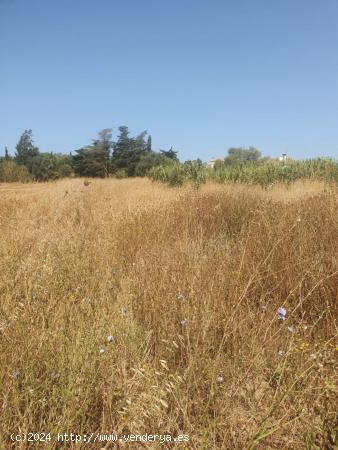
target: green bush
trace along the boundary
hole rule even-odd
[[[118,169],[115,173],[115,178],[119,179],[123,179],[128,177],[128,175],[126,171],[127,170],[122,169]]]
[[[159,181],[167,184],[170,186],[181,186],[184,182],[186,178],[186,174],[182,164],[178,163],[174,163],[174,164],[166,166],[161,166],[155,167],[148,172],[148,176],[154,181]]]
[[[161,166],[165,166],[173,164],[173,160],[158,152],[148,152],[140,157],[140,160],[137,165],[135,169],[135,175],[141,177],[146,176],[149,171],[154,167]]]

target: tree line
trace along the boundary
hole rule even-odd
[[[15,155],[11,156],[6,147],[4,156],[0,158],[0,182],[20,181],[46,181],[70,176],[91,177],[112,177],[121,178],[137,176],[141,177],[148,176],[154,180],[164,181],[172,185],[181,185],[186,179],[200,185],[207,178],[220,178],[233,181],[245,179],[253,180],[257,178],[267,180],[278,178],[292,178],[290,174],[295,172],[295,166],[289,159],[287,166],[275,159],[268,157],[263,157],[260,151],[254,147],[245,148],[239,147],[233,147],[228,150],[227,156],[213,161],[213,166],[209,167],[199,159],[186,161],[182,163],[178,160],[177,153],[174,149],[154,151],[152,147],[152,137],[145,131],[132,137],[127,126],[120,126],[115,141],[111,128],[101,130],[91,144],[75,150],[67,155],[59,153],[43,152],[34,144],[32,130],[25,130],[21,136],[15,148]],[[297,176],[301,173],[300,169],[316,167],[316,173],[323,172],[323,163],[314,165],[297,164]],[[325,173],[329,173],[327,167],[333,167],[333,172],[336,173],[337,163],[325,164]]]
[[[172,149],[156,151],[152,150],[152,144],[151,135],[144,131],[135,137],[131,137],[127,126],[119,126],[119,134],[116,141],[112,141],[112,129],[104,129],[98,133],[98,138],[94,140],[92,144],[86,147],[76,150],[72,160],[73,168],[76,175],[81,176],[106,177],[110,175],[114,175],[119,178],[124,177],[145,176],[150,169],[155,166],[172,164],[174,162],[178,162],[177,152]]]
[[[118,178],[138,176],[145,176],[151,168],[158,166],[164,166],[178,162],[177,152],[171,148],[167,150],[153,151],[151,135],[144,131],[135,137],[131,136],[127,126],[120,126],[117,140],[113,141],[112,129],[105,129],[101,130],[91,144],[76,150],[68,155],[57,153],[40,152],[39,148],[34,145],[32,130],[25,130],[18,141],[14,157],[10,156],[7,148],[5,148],[5,156],[0,158],[0,181],[26,181],[30,180],[41,181],[51,180],[69,176],[102,177],[114,176]]]

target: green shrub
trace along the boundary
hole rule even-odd
[[[126,171],[127,170],[122,169],[118,169],[115,173],[115,178],[119,179],[123,179],[128,177],[128,175]]]
[[[135,175],[141,177],[146,176],[149,171],[154,167],[161,166],[165,166],[173,164],[173,160],[167,157],[161,153],[155,152],[148,152],[140,157],[140,160],[137,165],[135,169]]]
[[[181,186],[184,182],[186,178],[186,173],[184,169],[182,164],[178,163],[174,163],[174,164],[166,166],[160,166],[152,168],[148,173],[149,178],[150,178],[154,181],[159,181],[167,184],[174,187],[177,186]]]

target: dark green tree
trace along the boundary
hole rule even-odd
[[[151,152],[152,150],[152,139],[150,134],[147,139],[147,146],[146,148],[147,152]]]
[[[140,153],[146,152],[147,150],[147,141],[145,140],[146,134],[147,136],[147,131],[143,131],[137,136],[136,136],[134,144],[134,150]]]
[[[7,146],[5,148],[5,158],[4,156],[5,160],[7,160],[11,159],[11,158],[8,151]]]
[[[118,128],[120,133],[117,141],[114,145],[112,159],[112,164],[115,172],[121,169],[125,170],[128,176],[134,176],[135,174],[136,167],[140,160],[142,155],[144,155],[147,151],[147,142],[145,141],[146,131],[144,131],[134,138],[130,138],[128,127],[122,126]]]
[[[82,176],[93,177],[100,177],[104,178],[106,175],[106,157],[105,153],[100,146],[94,145],[79,149],[75,151],[76,154],[72,158],[72,166],[74,171],[76,175]]]
[[[166,151],[164,150],[160,150],[161,153],[165,156],[177,162],[179,161],[177,155],[177,151],[174,151],[172,146],[170,149]]]
[[[26,166],[30,171],[32,164],[32,159],[39,155],[39,150],[33,143],[33,139],[32,130],[25,130],[23,134],[22,134],[18,143],[16,146],[16,150],[15,159],[18,164],[22,164]]]
[[[41,153],[37,156],[31,160],[31,166],[30,171],[32,178],[36,181],[41,181],[54,180],[63,177],[70,176],[72,170],[70,157],[66,155],[49,153]]]
[[[111,171],[111,161],[110,157],[113,144],[112,139],[112,129],[103,129],[98,134],[98,139],[93,140],[92,145],[76,150],[74,156],[72,156],[72,164],[75,174],[80,176],[97,177],[107,177]]]
[[[253,147],[249,147],[249,149],[245,149],[241,147],[237,148],[230,148],[228,151],[228,156],[224,160],[225,165],[235,165],[251,163],[258,162],[261,157],[261,152]]]
[[[111,171],[111,153],[113,145],[112,136],[112,129],[103,129],[98,133],[99,137],[98,141],[94,141],[98,151],[99,148],[101,148],[104,154],[105,158],[105,166],[104,168],[105,172],[105,176],[108,176]]]
[[[200,169],[203,167],[203,163],[201,159],[199,158],[195,159],[197,160],[186,160],[183,164],[186,168],[194,166]]]
[[[117,141],[114,145],[112,155],[112,164],[114,172],[120,169],[126,169],[127,165],[128,165],[129,153],[131,149],[131,140],[129,136],[129,131],[127,126],[119,126],[119,135]]]
[[[171,159],[158,152],[147,152],[141,156],[139,161],[135,169],[135,175],[141,177],[146,176],[150,169],[154,167],[161,166],[165,166],[174,164],[174,161]]]

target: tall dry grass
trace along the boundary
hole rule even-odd
[[[0,299],[0,449],[141,448],[220,449],[334,449],[337,389],[335,383],[335,354],[337,330],[337,256],[338,252],[337,193],[318,184],[299,184],[287,189],[276,186],[269,193],[254,187],[207,185],[199,191],[188,188],[172,189],[137,180],[93,180],[86,187],[81,180],[65,180],[50,184],[0,186]],[[12,443],[9,435],[14,432],[87,433],[189,434],[190,442],[169,444],[143,443],[76,445],[72,443]],[[283,305],[287,312],[285,321],[278,320],[277,311]]]

